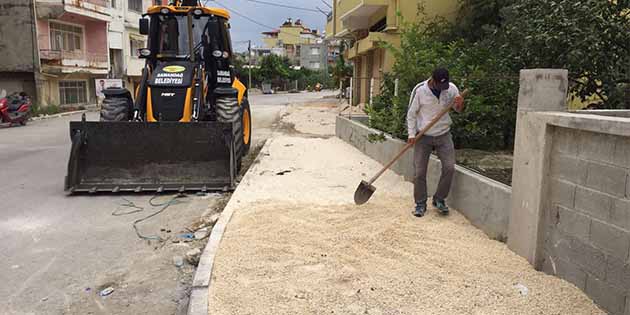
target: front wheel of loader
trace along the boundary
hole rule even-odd
[[[126,90],[121,91],[115,90],[107,90],[106,96],[103,102],[100,113],[100,120],[109,122],[114,121],[125,121],[130,120],[131,115],[132,111],[132,105],[129,94]]]

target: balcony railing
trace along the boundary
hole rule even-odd
[[[46,50],[42,49],[41,51],[40,49],[40,58],[44,60],[60,60],[64,57],[62,57],[62,52],[57,50]]]
[[[49,50],[42,49],[40,52],[40,58],[43,60],[52,61],[59,65],[70,66],[69,63],[73,66],[106,69],[108,68],[108,54],[86,53],[82,51],[71,51]]]
[[[87,60],[89,67],[98,68],[108,68],[108,55],[106,54],[102,54],[88,53],[85,55],[85,59]]]
[[[64,0],[65,4],[71,5],[79,7],[84,7],[86,3],[88,7],[90,4],[108,8],[110,4],[110,1],[106,0]]]

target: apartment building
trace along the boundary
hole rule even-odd
[[[419,5],[424,7],[425,17],[441,16],[451,20],[455,18],[459,7],[457,0],[333,0],[333,12],[328,17],[326,28],[327,39],[338,39],[350,44],[350,48],[344,52],[346,59],[354,64],[353,87],[353,100],[355,104],[365,104],[369,102],[371,95],[378,94],[381,81],[384,73],[391,71],[395,61],[394,54],[381,47],[380,43],[385,42],[396,46],[400,46],[400,29],[403,21],[412,22],[424,17],[417,14]]]
[[[6,0],[5,9],[0,14],[0,52],[3,56],[0,60],[0,93],[3,89],[8,93],[24,91],[36,98],[38,104],[42,106],[52,105],[71,106],[93,104],[97,103],[96,84],[97,79],[113,78],[122,79],[131,90],[140,77],[143,63],[135,57],[137,48],[144,47],[146,39],[138,34],[138,20],[145,9],[151,5],[151,0]]]
[[[328,68],[328,44],[320,39],[319,43],[307,44],[301,44],[300,49],[301,53],[299,59],[300,60],[299,65],[310,70],[317,71],[326,71]]]
[[[293,19],[289,18],[277,29],[262,33],[264,36],[263,41],[265,48],[284,48],[286,55],[291,61],[293,64],[298,65],[300,60],[301,50],[301,45],[306,44],[314,44],[321,41],[322,37],[317,30],[313,30],[305,26],[299,18],[294,23]]]
[[[258,65],[261,59],[264,57],[271,55],[275,55],[280,57],[284,57],[286,56],[286,52],[284,48],[280,47],[267,48],[263,47],[252,47],[251,50],[251,61],[252,65]]]

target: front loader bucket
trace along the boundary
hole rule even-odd
[[[82,122],[70,122],[70,131],[72,146],[65,183],[65,190],[70,193],[79,192],[109,192],[176,191],[180,192],[193,191],[231,190],[235,187],[236,161],[233,137],[234,127],[231,123],[208,122],[190,123],[168,122],[149,123],[141,122]]]

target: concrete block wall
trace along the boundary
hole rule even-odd
[[[542,268],[547,273],[556,275],[569,281],[587,293],[599,305],[611,314],[630,314],[630,137],[561,127],[552,127],[550,131],[552,142],[550,153],[546,209],[544,209]]]
[[[506,241],[507,237],[511,191],[510,187],[456,165],[456,171],[451,192],[448,198],[448,203],[469,219],[473,225],[484,231],[490,238],[501,241]],[[405,145],[403,141],[387,136],[384,142],[372,143],[368,141],[368,135],[382,133],[366,126],[366,119],[360,117],[351,120],[344,117],[338,116],[336,120],[336,135],[370,157],[382,164],[389,162]],[[414,177],[413,153],[410,149],[391,169],[396,173],[402,176],[408,181],[412,181]],[[441,165],[438,159],[432,155],[429,164],[429,168],[427,176],[428,189],[429,195],[435,191],[441,170]],[[410,207],[413,203],[412,190],[409,194]]]

